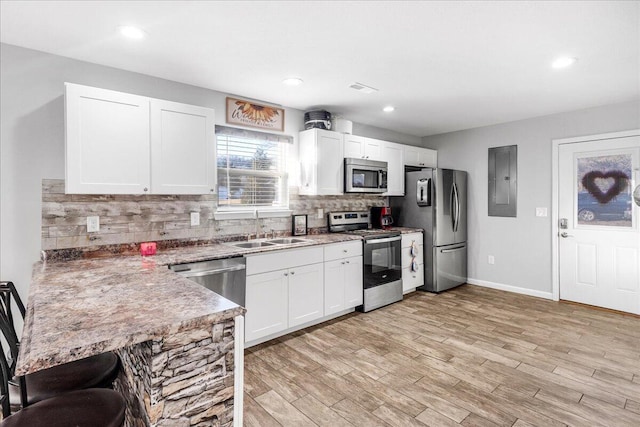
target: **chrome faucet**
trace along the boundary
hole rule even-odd
[[[255,224],[255,238],[258,239],[260,238],[260,229],[261,229],[259,221],[260,221],[260,219],[257,215],[256,217]]]

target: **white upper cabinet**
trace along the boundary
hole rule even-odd
[[[383,160],[382,155],[382,145],[385,142],[375,139],[348,134],[344,134],[344,158],[359,158],[371,160]]]
[[[364,137],[348,134],[344,134],[344,158],[363,158],[364,154]]]
[[[425,148],[406,145],[403,146],[404,165],[408,166],[437,168],[437,151],[435,150]]]
[[[152,194],[214,194],[216,185],[215,123],[214,111],[212,109],[153,99],[151,103],[151,188]]]
[[[381,148],[382,157],[387,163],[387,192],[382,195],[388,196],[404,196],[404,175],[403,152],[403,145],[389,142],[383,142]]]
[[[66,193],[77,194],[142,194],[149,193],[150,185],[150,157],[149,102],[148,98],[128,94],[67,83],[65,87],[66,142],[65,153],[66,168],[65,177]]]
[[[303,195],[342,195],[344,188],[343,134],[320,129],[310,129],[299,133],[299,151],[301,179],[299,193]]]
[[[210,194],[215,191],[216,185],[214,110],[159,100],[113,91],[67,83],[65,87],[66,137],[66,194]]]

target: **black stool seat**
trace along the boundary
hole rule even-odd
[[[119,371],[119,358],[113,352],[109,352],[93,356],[25,375],[28,404],[32,404],[68,391],[92,388],[110,388]],[[10,385],[11,403],[19,403],[19,386]]]
[[[119,427],[123,425],[125,416],[125,398],[117,392],[107,389],[88,389],[65,393],[49,399],[44,400],[29,406],[8,417],[0,423],[0,427],[33,427],[37,426],[58,427]]]

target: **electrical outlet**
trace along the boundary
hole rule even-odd
[[[488,264],[493,265],[495,264],[495,257],[493,255],[489,255],[488,258]]]
[[[547,209],[546,207],[536,207],[536,212],[535,210],[536,216],[537,217],[546,217],[548,216]]]
[[[98,232],[100,228],[99,220],[99,216],[90,216],[88,217],[87,218],[87,232],[91,233],[92,232]]]
[[[199,212],[191,212],[190,215],[190,220],[191,226],[196,226],[200,225],[200,216]]]

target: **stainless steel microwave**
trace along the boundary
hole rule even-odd
[[[344,158],[344,166],[345,192],[350,193],[383,193],[387,191],[387,162],[376,161],[353,158]]]

